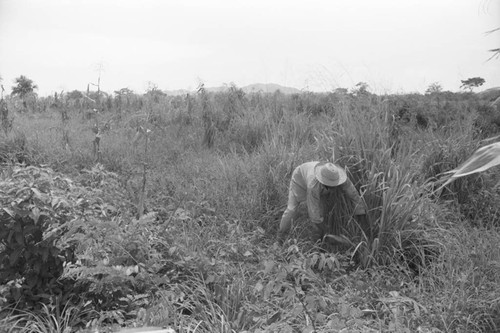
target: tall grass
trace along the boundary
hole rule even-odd
[[[399,253],[410,251],[406,247],[419,246],[419,230],[423,227],[419,220],[419,212],[428,199],[424,187],[416,183],[419,170],[413,142],[407,138],[397,147],[391,144],[391,117],[388,109],[382,105],[368,110],[356,109],[352,110],[346,107],[339,108],[331,121],[331,128],[321,133],[320,146],[323,151],[334,150],[336,162],[347,169],[350,178],[358,189],[367,208],[368,226],[364,228],[358,225],[352,214],[353,210],[346,205],[342,205],[340,195],[330,199],[330,204],[327,208],[330,212],[329,221],[331,231],[344,235],[363,249],[363,262],[389,263],[395,259]]]
[[[498,230],[472,228],[462,221],[466,215],[448,201],[463,207],[475,190],[484,190],[488,177],[470,178],[454,183],[446,197],[433,196],[433,184],[442,172],[456,167],[477,145],[473,126],[475,114],[465,112],[469,104],[451,99],[446,110],[443,103],[420,96],[396,97],[407,100],[411,119],[406,124],[397,118],[399,104],[374,96],[353,96],[348,94],[246,95],[235,89],[218,95],[201,90],[195,97],[144,96],[141,110],[99,113],[99,123],[110,122],[112,128],[101,137],[102,164],[109,170],[118,172],[130,181],[140,179],[140,167],[148,163],[145,208],[161,212],[155,246],[165,251],[158,264],[169,264],[188,276],[183,290],[168,286],[177,298],[159,299],[158,325],[164,308],[184,332],[235,331],[258,329],[271,321],[275,313],[299,313],[293,320],[296,329],[303,328],[300,320],[310,321],[306,302],[297,306],[297,298],[311,300],[310,294],[327,294],[334,309],[345,303],[353,304],[365,298],[376,303],[385,296],[385,288],[376,295],[357,293],[353,301],[336,293],[350,295],[354,277],[345,274],[347,268],[337,260],[332,272],[306,266],[307,262],[319,262],[320,255],[313,250],[309,257],[301,252],[306,243],[301,240],[309,230],[305,213],[298,218],[288,247],[281,249],[288,254],[279,258],[270,248],[287,200],[288,186],[292,172],[301,163],[314,160],[333,161],[344,166],[367,206],[367,226],[359,225],[343,195],[336,192],[326,199],[329,233],[345,236],[351,243],[348,253],[356,252],[366,266],[373,266],[375,271],[384,265],[399,273],[390,277],[399,283],[401,294],[405,292],[429,310],[407,325],[416,331],[418,323],[427,323],[444,331],[495,331],[498,327],[498,269]],[[64,137],[59,113],[54,110],[35,114],[15,114],[14,129],[26,135],[26,150],[37,148],[41,160],[61,170],[73,172],[92,167],[93,118],[87,119],[78,109],[70,109],[64,127],[72,135]],[[292,297],[280,288],[292,277],[297,285],[307,280],[304,275],[313,276],[320,282],[304,283]],[[134,138],[140,126],[151,130],[147,156],[142,141]],[[261,297],[264,282],[273,287],[272,278],[284,283],[272,290],[273,299]],[[269,277],[268,269],[273,261],[288,268],[290,272]],[[387,329],[386,319],[396,316],[392,310],[380,317],[379,327]],[[289,253],[301,254],[299,261],[291,262]],[[344,249],[338,248],[332,258],[341,257]],[[420,120],[420,126],[415,118],[416,112],[428,122]],[[372,304],[362,304],[359,308],[372,306],[377,311],[381,310]],[[414,289],[401,287],[406,282]],[[325,291],[328,285],[338,289]],[[307,288],[319,288],[308,294]],[[332,318],[339,315],[327,310]],[[415,288],[421,294],[410,294]]]
[[[461,224],[455,224],[453,229],[442,230],[429,236],[441,244],[441,253],[422,273],[419,278],[422,298],[429,298],[425,300],[429,305],[429,311],[436,321],[440,322],[445,331],[452,332],[456,331],[495,332],[500,329],[500,295],[498,291],[498,285],[500,281],[500,250],[497,245],[500,240],[499,233],[490,229],[474,228]]]

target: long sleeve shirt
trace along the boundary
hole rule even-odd
[[[322,184],[315,178],[315,166],[320,162],[307,162],[297,167],[293,173],[289,191],[295,196],[296,205],[290,205],[290,201],[287,209],[295,210],[296,206],[301,202],[306,202],[307,207],[310,220],[314,223],[319,223],[323,222],[323,212],[320,199]],[[354,215],[361,215],[366,214],[366,210],[358,192],[350,180],[348,178],[343,184],[339,185],[347,198],[353,202],[355,208]]]

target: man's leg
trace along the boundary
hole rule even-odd
[[[280,242],[283,242],[286,236],[290,230],[292,226],[292,222],[295,216],[297,207],[299,203],[296,198],[291,188],[290,187],[287,207],[283,215],[280,224],[278,234],[278,238]]]

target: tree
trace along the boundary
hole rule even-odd
[[[133,90],[132,90],[128,88],[122,88],[119,90],[114,91],[115,95],[115,104],[120,110],[124,102],[127,107],[131,106],[130,105],[130,99],[134,94]]]
[[[346,88],[337,88],[334,90],[334,94],[342,95],[346,95],[348,93],[348,89]]]
[[[147,91],[145,95],[147,96],[151,96],[156,103],[158,103],[161,96],[162,97],[167,95],[162,91],[161,91],[155,83],[150,81],[149,83],[148,81],[148,87]]]
[[[132,95],[134,94],[133,90],[132,90],[128,88],[121,88],[120,90],[114,91],[115,94],[119,96],[123,96]]]
[[[82,92],[77,90],[73,90],[73,91],[67,93],[67,98],[70,99],[79,99],[84,97],[83,93]]]
[[[439,82],[435,82],[431,84],[430,84],[428,88],[426,89],[425,94],[429,94],[438,93],[442,92],[443,89]]]
[[[21,98],[24,98],[27,94],[32,93],[33,93],[35,89],[38,89],[38,86],[34,84],[34,82],[30,79],[23,75],[19,76],[21,77],[16,78],[14,82],[16,83],[16,85],[12,87],[12,95],[17,95]]]
[[[352,93],[355,95],[365,95],[369,94],[368,87],[369,89],[369,87],[368,83],[364,82],[360,82],[356,84],[355,88],[352,89]]]
[[[461,88],[468,89],[469,89],[470,92],[472,92],[473,88],[478,87],[484,84],[485,82],[485,80],[483,78],[479,77],[474,77],[466,80],[461,80],[462,83]]]

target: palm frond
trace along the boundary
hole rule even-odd
[[[500,141],[480,148],[473,153],[473,155],[458,167],[450,171],[445,172],[445,174],[452,174],[446,181],[437,191],[440,190],[453,181],[458,178],[472,174],[482,172],[500,164]]]

